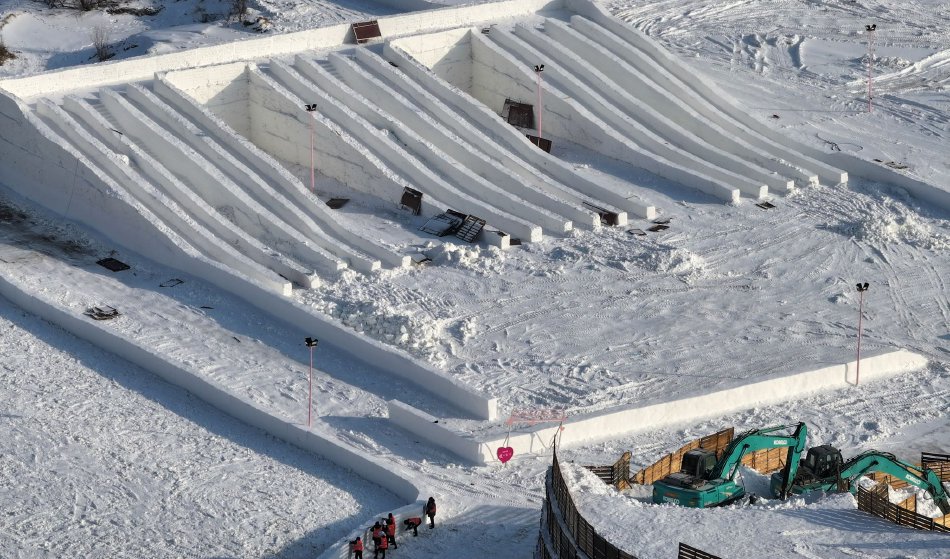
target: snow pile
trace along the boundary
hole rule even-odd
[[[869,215],[857,222],[850,225],[847,230],[854,238],[866,241],[876,246],[901,242],[933,250],[945,249],[948,245],[946,236],[936,233],[926,224],[921,222],[916,215],[909,213],[889,213],[882,215]]]
[[[693,279],[705,275],[705,262],[702,257],[687,249],[664,244],[657,244],[647,251],[635,256],[635,263],[642,268],[658,273],[669,274],[686,279]]]
[[[421,320],[411,314],[394,309],[374,300],[363,301],[342,299],[337,301],[324,301],[324,306],[320,310],[335,318],[356,331],[370,336],[380,341],[425,354],[435,350],[436,341],[440,338],[440,327],[430,321]]]
[[[486,275],[498,272],[503,261],[503,252],[495,247],[482,248],[477,246],[465,246],[446,243],[434,245],[423,253],[432,260],[432,264],[440,266],[449,266],[474,272],[480,275]]]

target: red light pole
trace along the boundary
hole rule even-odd
[[[856,373],[856,387],[859,383],[860,371],[860,354],[862,330],[863,304],[863,294],[869,289],[869,284],[866,282],[856,284],[857,291],[859,292],[859,312],[858,329],[857,350]]]
[[[310,362],[308,390],[308,428],[311,427],[312,415],[312,384],[313,362],[313,353],[314,349],[318,344],[318,340],[314,338],[308,337],[305,340],[305,345],[309,348],[310,354]]]
[[[868,41],[868,112],[872,113],[872,70],[874,46],[874,33],[876,29],[876,24],[866,25],[866,30],[869,36]]]
[[[306,104],[305,109],[311,114],[310,125],[310,159],[311,181],[311,192],[315,193],[315,183],[314,160],[314,129],[315,117],[314,113],[317,108],[317,104]]]
[[[539,144],[540,144],[542,129],[542,104],[541,81],[541,75],[544,69],[544,64],[534,65],[534,70],[537,75],[537,85],[538,107],[538,116],[537,133]]]

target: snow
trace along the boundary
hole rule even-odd
[[[950,557],[950,547],[936,534],[913,532],[861,513],[847,494],[699,511],[650,504],[646,493],[621,495],[571,464],[608,464],[629,448],[640,467],[691,439],[731,424],[741,429],[798,421],[809,423],[810,445],[835,444],[847,457],[872,447],[916,462],[920,451],[950,452],[950,305],[946,283],[950,267],[950,210],[924,203],[897,187],[853,177],[847,187],[813,186],[770,198],[777,208],[764,211],[747,202],[729,206],[559,138],[553,153],[595,183],[628,187],[672,221],[668,230],[636,237],[623,228],[578,229],[505,251],[419,234],[423,218],[390,211],[389,205],[318,175],[318,194],[352,198],[336,215],[346,227],[366,233],[399,254],[425,254],[428,265],[364,275],[348,271],[323,278],[318,290],[294,290],[294,299],[364,335],[404,350],[480,392],[500,399],[502,416],[520,407],[559,408],[575,416],[699,394],[854,359],[858,303],[854,282],[871,282],[864,304],[862,350],[870,354],[902,347],[928,357],[930,365],[920,372],[671,427],[657,428],[560,452],[585,516],[616,543],[641,558],[671,556],[677,539],[727,558],[756,554],[776,557]],[[407,501],[320,456],[297,449],[222,413],[184,391],[0,300],[0,488],[7,507],[0,519],[0,548],[11,557],[181,556],[310,557],[327,550]],[[828,151],[832,144],[863,159],[906,164],[914,175],[947,190],[950,183],[946,154],[950,100],[945,90],[950,16],[946,2],[907,0],[885,4],[771,1],[632,2],[617,0],[604,3],[613,13],[654,37],[737,98],[743,109],[772,123],[777,133]],[[106,326],[187,366],[291,424],[305,423],[308,355],[299,340],[308,335],[194,277],[122,250],[3,190],[0,208],[0,272],[5,280],[75,313],[97,304],[112,304],[124,314]],[[519,456],[507,465],[471,466],[386,421],[387,402],[396,399],[476,437],[503,434],[505,425],[473,420],[436,395],[323,343],[315,354],[316,431],[347,448],[389,464],[440,495],[438,527],[400,540],[399,557],[527,557],[535,545],[549,455]],[[139,18],[46,9],[35,3],[5,2],[0,17],[4,42],[19,58],[0,66],[0,75],[22,75],[89,62],[91,29],[102,24],[128,48],[119,58],[218,43],[257,33],[238,24],[195,22],[195,2],[170,2],[158,16]],[[253,6],[279,33],[398,12],[382,3],[266,2]],[[879,21],[875,65],[879,86],[873,114],[866,113],[863,24]],[[112,252],[134,269],[113,275],[93,263]],[[310,169],[287,164],[306,185]],[[186,281],[174,288],[157,287],[174,276]],[[747,484],[763,483],[746,471]]]

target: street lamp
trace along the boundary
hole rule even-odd
[[[860,369],[860,353],[862,330],[863,302],[863,296],[870,286],[867,282],[856,284],[856,288],[859,293],[859,313],[858,328],[857,351],[856,374],[856,387],[859,383]]]
[[[317,338],[305,337],[305,345],[309,348],[310,354],[310,368],[308,390],[308,429],[311,425],[312,407],[312,384],[313,362],[313,353],[314,349],[318,344]]]
[[[868,112],[872,113],[872,69],[874,45],[874,32],[876,29],[876,24],[870,24],[865,26],[869,37],[868,40]]]
[[[534,65],[534,70],[537,75],[537,86],[538,108],[538,115],[537,134],[540,147],[540,145],[542,126],[542,114],[541,79],[541,75],[544,69],[544,64],[537,65]]]
[[[310,125],[310,159],[311,181],[311,192],[315,193],[314,153],[314,129],[315,117],[314,113],[317,108],[317,104],[305,104],[305,109],[311,114]]]

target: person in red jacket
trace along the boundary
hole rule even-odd
[[[380,540],[384,537],[381,525],[377,521],[372,528],[372,537],[374,545],[374,551],[378,548]]]
[[[385,526],[385,531],[387,540],[389,545],[390,545],[395,549],[399,549],[395,539],[396,529],[395,520],[391,512]]]
[[[354,555],[354,559],[362,559],[362,557],[364,546],[360,536],[358,536],[355,540],[351,542],[352,548]]]
[[[436,503],[434,498],[430,496],[427,502],[424,507],[424,514],[429,517],[430,525],[430,529],[433,529],[435,526],[434,518],[436,514]]]
[[[388,547],[388,540],[384,535],[380,540],[374,551],[374,559],[385,559],[386,554],[386,550]],[[379,555],[381,551],[381,556]]]
[[[418,532],[417,528],[421,525],[422,521],[422,517],[410,517],[403,521],[405,528],[403,528],[407,531],[411,529],[413,530],[413,536],[418,536]]]

